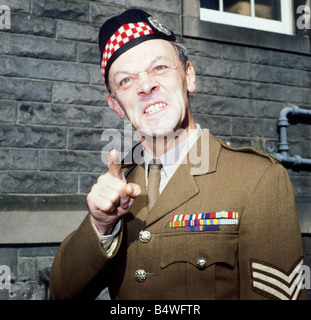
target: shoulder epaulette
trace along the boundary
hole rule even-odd
[[[261,156],[268,159],[273,163],[280,163],[278,162],[280,161],[270,154],[265,153],[262,151],[255,149],[251,147],[232,147],[230,143],[226,141],[218,139],[218,140],[225,149],[237,152],[242,152],[255,154],[259,156]]]

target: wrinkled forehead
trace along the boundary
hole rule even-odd
[[[135,74],[146,70],[153,65],[153,63],[159,62],[168,63],[175,67],[180,63],[178,55],[172,44],[169,41],[157,39],[155,40],[151,40],[145,41],[128,50],[118,57],[112,64],[109,71],[109,78],[114,77],[114,75],[121,72],[124,73]]]

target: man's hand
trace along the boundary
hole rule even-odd
[[[127,183],[124,175],[121,170],[121,165],[118,160],[118,152],[114,149],[109,152],[109,161],[108,172],[99,177],[96,184],[92,188],[87,197],[87,201],[90,212],[92,216],[92,220],[101,235],[106,235],[110,234],[120,217],[125,214],[128,213],[135,199],[141,192],[139,185],[131,183]]]

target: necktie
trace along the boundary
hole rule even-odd
[[[148,184],[148,206],[149,212],[159,196],[159,187],[160,183],[161,173],[162,164],[150,163],[149,165]]]

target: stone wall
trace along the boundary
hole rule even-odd
[[[189,54],[197,72],[197,92],[190,97],[195,120],[203,127],[208,127],[215,136],[228,140],[235,146],[251,146],[268,153],[277,152],[278,135],[277,122],[281,109],[288,105],[295,104],[303,108],[311,108],[311,55],[235,43],[186,37],[182,33],[182,0],[100,0],[96,1],[76,0],[69,1],[33,0],[11,0],[4,3],[11,8],[11,30],[0,30],[0,190],[2,197],[0,211],[8,211],[8,202],[11,196],[21,196],[24,202],[27,197],[67,195],[80,196],[87,194],[100,173],[107,169],[101,158],[101,152],[106,142],[100,140],[103,130],[110,128],[124,129],[123,122],[109,109],[105,100],[106,90],[100,74],[97,39],[99,27],[108,18],[129,8],[138,7],[146,10],[163,22],[189,48]],[[31,243],[0,244],[0,265],[10,265],[13,285],[11,291],[0,290],[0,299],[44,299],[48,297],[40,278],[40,272],[51,264],[58,242],[49,244]],[[292,124],[288,129],[288,139],[290,143],[290,153],[311,159],[311,129],[309,124]],[[308,200],[311,193],[310,171],[289,171],[296,196]],[[304,234],[304,248],[310,263],[310,235]],[[19,210],[23,211],[19,202]]]
[[[10,272],[11,282],[10,289],[0,289],[0,300],[46,300],[50,298],[49,290],[45,283],[41,280],[41,276],[46,269],[49,268],[54,258],[58,245],[52,245],[44,246],[40,245],[34,246],[24,246],[17,245],[13,246],[0,247],[1,265],[8,265],[10,268]]]

